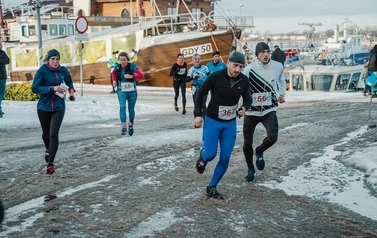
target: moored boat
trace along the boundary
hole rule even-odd
[[[61,63],[69,68],[75,82],[102,84],[109,84],[109,71],[106,64],[114,51],[124,51],[131,53],[133,48],[138,51],[136,64],[144,73],[146,79],[139,83],[154,86],[171,86],[171,79],[169,75],[170,68],[175,61],[177,53],[182,53],[187,57],[186,62],[191,65],[191,54],[198,53],[202,56],[203,64],[212,59],[212,52],[220,49],[224,61],[236,46],[236,39],[240,37],[241,29],[247,25],[253,28],[253,17],[244,17],[242,27],[228,23],[241,22],[237,17],[226,14],[227,20],[214,16],[213,12],[206,14],[202,12],[194,14],[190,12],[184,14],[156,15],[148,17],[138,17],[137,23],[124,26],[87,33],[87,40],[82,41],[83,46],[82,57],[79,52],[80,42],[77,38],[77,33],[59,38],[44,40],[41,49],[36,42],[32,43],[9,46],[7,50],[11,59],[10,75],[12,81],[20,81],[31,80],[39,65],[38,60],[44,56],[49,49],[55,48],[61,52]],[[83,74],[81,79],[80,71],[81,66]],[[152,8],[156,7],[151,0]],[[176,1],[180,4],[185,1]],[[144,0],[144,5],[148,4]]]

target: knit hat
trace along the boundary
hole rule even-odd
[[[255,52],[255,53],[257,57],[261,51],[262,52],[264,50],[270,50],[270,47],[264,42],[260,42],[256,45]]]
[[[47,60],[45,61],[49,61],[50,58],[56,56],[60,58],[60,54],[59,51],[55,50],[57,49],[52,49],[50,50],[49,50],[45,59]]]
[[[228,59],[230,62],[242,64],[244,65],[245,63],[245,58],[244,54],[238,51],[233,51],[235,52],[232,52]]]

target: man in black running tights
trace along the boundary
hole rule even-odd
[[[266,43],[261,42],[256,45],[255,53],[258,59],[246,67],[242,73],[249,77],[250,85],[251,99],[252,105],[247,111],[244,120],[243,131],[244,141],[243,150],[248,168],[248,173],[245,178],[248,182],[254,180],[255,171],[253,163],[253,137],[256,126],[260,123],[266,128],[267,135],[259,146],[255,147],[256,167],[260,170],[264,170],[265,164],[263,153],[277,141],[278,135],[278,120],[276,114],[278,103],[284,103],[286,90],[285,83],[285,78],[283,72],[283,65],[276,61],[270,59],[270,48]]]

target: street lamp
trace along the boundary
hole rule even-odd
[[[243,21],[242,18],[242,8],[244,5],[242,2],[241,4],[239,4],[240,12],[241,26]]]

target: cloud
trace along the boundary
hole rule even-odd
[[[367,6],[375,6],[375,0],[363,0],[355,1],[333,0],[308,1],[296,0],[286,0],[282,1],[278,0],[273,0],[268,2],[262,1],[236,0],[231,1],[227,0],[223,0],[216,3],[215,8],[217,4],[224,10],[232,10],[237,14],[239,11],[239,4],[243,3],[242,12],[250,16],[259,17],[281,17],[286,18],[304,16],[344,16],[363,14],[375,14],[375,9]]]

